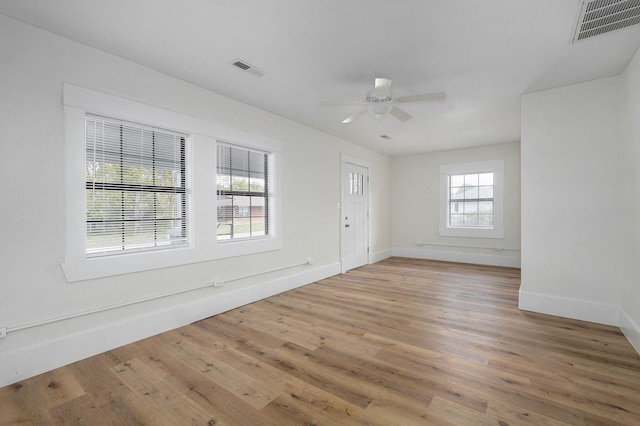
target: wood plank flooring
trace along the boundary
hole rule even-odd
[[[640,425],[640,358],[617,328],[519,311],[516,306],[521,272],[517,269],[456,264],[413,259],[391,258],[114,350],[7,387],[0,389],[0,424],[69,425],[357,425]]]

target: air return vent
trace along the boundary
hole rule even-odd
[[[238,59],[233,62],[232,61],[232,65],[238,68],[243,71],[247,72],[259,78],[263,76],[265,72],[243,60],[239,59]]]
[[[640,0],[585,0],[582,5],[574,33],[572,42],[575,43],[581,40],[618,30],[632,25],[636,25],[640,23]]]

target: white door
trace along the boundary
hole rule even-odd
[[[343,199],[341,211],[341,259],[343,272],[364,265],[368,264],[369,243],[368,230],[368,182],[368,168],[345,162],[342,169],[342,187]]]

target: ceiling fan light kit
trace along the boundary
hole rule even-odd
[[[364,101],[343,100],[333,101],[323,101],[319,103],[322,105],[353,105],[351,104],[365,105],[365,109],[361,110],[342,120],[342,123],[347,124],[354,122],[366,113],[377,120],[381,120],[389,114],[400,120],[405,121],[413,118],[410,114],[396,106],[397,103],[424,102],[429,101],[442,100],[446,98],[445,92],[439,92],[424,94],[409,95],[396,98],[393,97],[391,91],[392,80],[384,78],[376,78],[374,82],[374,88],[367,93]]]
[[[367,113],[377,120],[381,120],[388,115],[393,106],[393,99],[389,96],[379,96],[374,89],[367,93],[365,100],[366,104],[366,109]]]

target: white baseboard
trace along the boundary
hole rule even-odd
[[[631,318],[623,308],[620,308],[620,318],[619,320],[620,324],[619,326],[622,331],[635,350],[640,354],[640,325]]]
[[[0,355],[0,388],[28,378],[103,352],[248,304],[340,273],[340,264],[336,263],[248,286],[229,285],[217,288],[213,287],[163,299],[98,313],[80,318],[66,320],[12,333],[0,341],[0,351],[11,346],[18,346]]]
[[[513,256],[498,254],[488,254],[464,252],[449,250],[444,250],[420,248],[418,249],[399,247],[392,248],[392,255],[394,256],[445,261],[485,265],[512,267],[519,268],[521,264],[520,261],[520,256]]]
[[[371,253],[370,252],[369,260],[369,264],[371,264],[379,262],[392,256],[392,250],[390,249],[386,249],[384,250],[379,251]]]
[[[614,326],[619,326],[619,306],[615,305],[586,300],[569,298],[552,295],[535,293],[523,291],[521,287],[519,294],[519,309],[528,311],[574,319]]]

